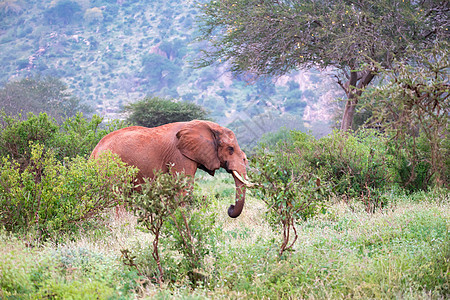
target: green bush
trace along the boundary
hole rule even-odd
[[[429,162],[429,155],[427,143],[420,139],[414,141],[414,138],[405,138],[403,145],[401,147],[394,141],[390,141],[390,151],[396,160],[395,169],[396,167],[396,181],[407,191],[411,193],[428,190],[431,185],[431,179],[430,172],[431,166]],[[414,152],[410,150],[414,148]]]
[[[179,207],[167,221],[163,230],[163,242],[172,252],[172,257],[182,257],[176,261],[172,260],[171,263],[167,262],[166,270],[166,275],[173,283],[178,282],[182,282],[184,278],[189,279],[189,283],[194,286],[200,283],[204,283],[211,275],[205,272],[205,259],[207,255],[211,254],[215,244],[215,235],[213,231],[215,220],[217,216],[213,213],[208,213],[207,208],[194,209],[191,207]]]
[[[135,266],[143,275],[145,274],[152,281],[160,283],[164,282],[177,282],[184,281],[186,276],[193,285],[204,278],[202,270],[205,257],[209,252],[209,239],[208,234],[214,222],[214,216],[206,214],[200,210],[192,211],[192,207],[185,206],[193,203],[192,178],[181,173],[166,173],[158,172],[153,180],[147,180],[141,187],[141,191],[124,197],[138,218],[138,223],[154,235],[151,250],[140,251],[140,255],[134,256],[128,255],[128,250],[124,250],[125,263],[131,266]],[[161,257],[160,240],[162,239],[163,249],[171,250],[171,254]]]
[[[75,157],[78,155],[87,157],[103,136],[110,132],[125,126],[125,122],[115,121],[107,123],[101,128],[102,118],[95,115],[89,120],[83,117],[83,113],[77,113],[74,117],[66,118],[60,127],[55,120],[50,118],[45,112],[38,115],[29,112],[26,119],[22,120],[22,116],[20,115],[14,117],[1,114],[2,125],[0,128],[0,156],[4,157],[8,156],[18,162],[22,168],[26,167],[29,163],[31,154],[30,147],[30,143],[39,143],[47,149],[52,149],[56,156],[60,161],[67,157]]]
[[[30,149],[30,143],[40,142],[48,144],[54,139],[58,131],[58,125],[45,113],[41,113],[37,115],[29,113],[26,120],[21,120],[21,115],[14,117],[2,114],[2,127],[0,133],[0,156],[4,157],[8,156],[12,159],[16,160],[21,166],[26,167],[29,163],[31,154]]]
[[[395,188],[394,178],[395,172],[393,157],[389,154],[383,137],[372,131],[360,131],[354,134],[348,133],[334,132],[330,135],[317,140],[312,136],[299,131],[291,131],[290,135],[286,142],[280,142],[268,147],[262,144],[252,159],[254,170],[251,175],[253,181],[260,183],[257,189],[273,213],[271,218],[280,222],[287,222],[296,223],[292,220],[299,220],[315,214],[323,203],[331,196],[335,195],[348,200],[355,199],[364,203],[368,212],[372,212],[386,204],[385,192]]]
[[[185,102],[174,102],[174,100],[164,99],[157,97],[147,97],[140,101],[127,105],[124,109],[129,115],[127,119],[130,123],[141,126],[148,127],[154,127],[174,122],[190,121],[196,119],[207,120],[208,113],[200,106],[193,103]]]
[[[77,112],[92,113],[92,107],[82,101],[70,93],[66,84],[56,77],[42,77],[38,75],[18,80],[14,80],[7,83],[0,90],[0,109],[9,115],[15,115],[31,113],[39,114],[41,112],[45,112],[53,118],[59,119],[74,116]],[[25,66],[25,62],[21,63],[22,68],[28,66],[28,58]],[[38,68],[45,67],[45,64],[39,63]]]
[[[353,134],[336,131],[329,135],[318,140],[309,138],[305,138],[305,134],[300,132],[293,132],[294,142],[295,148],[301,152],[302,159],[309,169],[312,169],[313,173],[324,182],[331,187],[332,191],[335,195],[357,199],[366,202],[368,211],[372,211],[376,208],[384,205],[383,193],[388,190],[395,188],[394,180],[395,172],[393,158],[388,152],[385,142],[385,138],[374,131],[367,130],[365,131],[359,131]]]
[[[115,206],[118,202],[117,192],[119,188],[123,193],[129,188],[128,184],[136,174],[137,170],[128,167],[119,159],[106,154],[97,160],[88,160],[78,157],[60,162],[51,151],[45,151],[43,146],[39,144],[32,144],[31,149],[31,155],[29,163],[22,171],[15,160],[11,161],[4,157],[0,160],[0,223],[7,231],[27,231],[34,229],[41,237],[46,238],[56,233],[75,230],[84,221],[98,215],[104,209]]]
[[[88,157],[97,144],[106,134],[124,127],[128,124],[127,123],[119,120],[113,120],[102,125],[103,118],[95,115],[89,120],[83,117],[83,114],[79,113],[73,117],[65,119],[61,125],[58,134],[55,138],[53,145],[57,154],[59,159],[63,159],[67,157],[74,157],[79,156]]]
[[[395,159],[396,178],[395,179],[404,189],[410,193],[429,190],[435,187],[440,187],[447,188],[450,181],[450,135],[447,133],[442,134],[441,140],[439,143],[441,161],[434,169],[432,163],[432,148],[433,146],[423,132],[420,132],[418,136],[414,137],[408,136],[403,137],[402,140],[392,140],[388,143],[390,152]]]
[[[283,240],[279,254],[281,256],[285,250],[292,248],[298,237],[295,226],[298,222],[316,214],[323,204],[327,193],[328,187],[322,184],[320,178],[312,174],[310,167],[305,167],[301,153],[294,147],[285,143],[279,143],[271,149],[262,148],[252,157],[251,161],[252,171],[250,175],[251,180],[258,183],[255,188],[256,192],[265,203],[268,209],[267,214],[269,223],[276,229],[281,225],[283,234]]]
[[[26,248],[22,243],[18,244],[11,240],[0,240],[0,246],[12,252],[2,253],[2,259],[0,263],[0,299],[127,299],[132,298],[138,283],[138,275],[133,271],[129,271],[113,257],[87,248],[70,246],[59,247],[55,249],[48,249],[44,247],[32,250]]]

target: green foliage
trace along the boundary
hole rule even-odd
[[[40,251],[26,249],[23,244],[17,245],[11,239],[1,239],[0,245],[6,253],[2,253],[2,261],[0,261],[0,298],[5,299],[44,299],[48,298],[57,299],[117,299],[130,297],[136,286],[137,275],[133,272],[127,271],[114,257],[92,250],[81,247],[62,247],[54,249],[39,249]],[[6,250],[14,251],[9,254]]]
[[[200,106],[193,103],[185,102],[176,102],[173,100],[156,97],[147,97],[140,101],[125,106],[125,112],[129,113],[127,120],[133,124],[148,127],[154,127],[174,122],[190,121],[196,119],[204,120],[207,119],[208,113]]]
[[[207,245],[208,226],[212,225],[214,220],[211,216],[205,217],[204,213],[190,211],[185,205],[193,202],[192,185],[192,178],[180,173],[168,173],[156,172],[154,180],[146,180],[141,186],[141,191],[125,198],[128,204],[138,218],[138,222],[154,235],[151,264],[147,276],[161,284],[164,281],[173,281],[182,280],[186,275],[194,286],[203,276],[201,271],[205,257],[209,252]],[[181,260],[177,263],[170,257],[160,258],[160,237],[162,237],[169,248],[181,255]],[[135,266],[139,271],[143,267],[135,263],[135,257],[127,256],[128,264]],[[148,266],[148,256],[138,258],[144,260]]]
[[[0,223],[6,230],[15,232],[22,231],[35,230],[39,237],[47,238],[56,234],[75,230],[87,219],[97,216],[105,209],[117,205],[117,191],[120,190],[125,193],[129,187],[128,184],[136,174],[138,170],[128,167],[116,157],[105,155],[97,160],[88,160],[78,157],[60,163],[51,151],[44,151],[44,145],[34,144],[30,146],[31,154],[29,164],[21,170],[18,163],[3,157],[0,164],[1,175],[0,186]]]
[[[53,145],[57,154],[60,159],[67,157],[72,157],[79,156],[88,157],[97,144],[104,136],[113,131],[126,127],[128,123],[118,120],[112,120],[102,125],[103,118],[94,114],[90,120],[83,117],[83,113],[77,113],[74,117],[66,118],[61,125],[58,134],[55,138]]]
[[[0,156],[4,157],[8,156],[12,159],[16,160],[20,165],[24,166],[28,165],[31,158],[30,143],[41,142],[48,143],[54,139],[58,131],[58,126],[46,113],[42,113],[36,115],[29,113],[26,120],[21,121],[21,115],[14,117],[8,116],[3,113],[2,116],[2,127],[0,133]]]
[[[84,118],[82,113],[78,113],[73,117],[65,119],[60,126],[44,112],[37,115],[29,113],[24,121],[21,115],[14,117],[1,114],[3,124],[0,128],[0,156],[4,157],[8,156],[12,159],[16,160],[23,168],[29,164],[31,154],[30,143],[39,143],[47,149],[51,149],[60,161],[67,157],[72,157],[81,156],[88,157],[92,150],[102,137],[108,133],[121,128],[125,127],[125,123],[120,121],[112,121],[102,126],[101,123],[103,119],[95,115],[89,120]]]
[[[391,144],[398,157],[398,168],[403,186],[412,191],[427,188],[434,185],[448,187],[450,183],[449,171],[450,167],[450,162],[448,158],[450,137],[449,132],[450,91],[449,74],[450,53],[448,43],[443,42],[429,49],[418,52],[414,50],[415,63],[410,65],[400,61],[395,61],[390,71],[378,66],[387,78],[382,84],[369,91],[365,97],[366,109],[372,112],[372,116],[368,124],[386,132],[393,138]]]
[[[329,135],[318,140],[313,139],[300,132],[293,132],[295,148],[301,153],[303,162],[322,182],[330,186],[333,193],[340,196],[359,199],[366,202],[368,212],[384,205],[383,192],[395,188],[394,179],[395,173],[393,159],[389,154],[385,138],[374,131],[367,130],[354,133],[343,133],[336,131]]]
[[[58,0],[56,4],[52,6],[47,10],[45,11],[44,15],[46,19],[49,24],[57,25],[62,24],[66,25],[78,20],[81,16],[81,11],[82,11],[80,6],[77,2],[68,0]]]
[[[31,112],[35,114],[45,112],[54,118],[72,117],[78,112],[90,113],[93,110],[87,105],[82,103],[81,100],[71,95],[66,85],[59,79],[52,77],[47,77],[35,76],[16,81],[11,81],[7,83],[0,90],[0,107],[6,114],[14,116],[22,113],[25,114]]]
[[[395,159],[396,176],[396,180],[407,192],[417,192],[423,190],[427,190],[434,185],[431,179],[431,167],[429,158],[430,154],[429,145],[427,141],[422,138],[409,137],[401,141],[401,145],[398,141],[393,140],[389,142],[390,152]]]
[[[316,214],[323,204],[327,188],[321,184],[320,178],[313,175],[310,168],[304,168],[303,158],[300,152],[292,147],[287,143],[280,143],[269,149],[261,148],[252,156],[251,163],[253,170],[250,174],[251,181],[257,182],[256,189],[261,199],[265,202],[268,209],[267,216],[270,224],[276,229],[281,225],[283,234],[283,240],[279,254],[281,256],[285,250],[292,248],[298,237],[294,226],[301,221]],[[293,240],[290,239],[292,234],[294,235]]]
[[[179,262],[172,263],[172,266],[168,266],[169,271],[166,276],[171,279],[172,282],[183,281],[184,278],[188,278],[191,284],[195,286],[199,283],[203,283],[211,276],[205,270],[205,257],[210,254],[215,244],[215,236],[212,230],[215,224],[216,214],[208,212],[206,208],[195,209],[194,207],[179,207],[167,222],[163,231],[164,235],[164,242],[173,252],[172,256],[181,256]]]
[[[191,181],[192,180],[180,173],[173,174],[165,173],[159,171],[155,173],[155,179],[151,180],[144,178],[145,183],[140,186],[141,192],[133,194],[127,201],[130,206],[136,214],[140,223],[151,231],[157,230],[159,225],[163,223],[167,217],[175,211],[181,203],[185,201],[184,197],[190,197],[190,192],[183,196],[183,192],[188,189]]]
[[[378,208],[385,206],[388,200],[384,194],[395,187],[394,180],[395,173],[393,157],[389,154],[383,137],[371,131],[361,131],[355,134],[335,132],[318,140],[306,133],[291,131],[288,142],[280,142],[269,147],[262,145],[253,156],[251,165],[255,169],[250,174],[252,181],[260,184],[256,188],[269,209],[269,219],[272,224],[283,224],[283,234],[286,242],[289,238],[289,232],[287,228],[291,227],[300,220],[305,219],[316,214],[332,195],[363,202],[368,212],[373,212]],[[294,243],[297,236],[294,231]]]
[[[253,0],[239,1],[231,0],[217,1],[213,0],[201,6],[203,15],[200,23],[201,39],[211,42],[211,46],[207,47],[199,61],[199,66],[208,66],[223,62],[236,74],[259,76],[278,76],[286,74],[295,69],[317,67],[324,68],[331,67],[335,69],[336,80],[346,94],[348,100],[342,121],[341,128],[349,131],[352,127],[354,110],[358,102],[358,98],[377,75],[378,64],[386,68],[391,67],[394,57],[400,60],[406,60],[412,56],[405,49],[428,48],[437,41],[444,41],[448,39],[448,25],[449,19],[445,4],[438,1],[427,1],[423,2],[405,1],[396,3],[394,10],[392,1],[368,0],[356,3],[342,0],[308,1],[291,1]]]

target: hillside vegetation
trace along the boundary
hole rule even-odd
[[[357,130],[329,130],[329,100],[337,96],[330,82],[314,70],[286,74],[274,81],[255,80],[242,73],[236,78],[213,62],[208,68],[192,69],[192,62],[207,45],[194,42],[198,4],[185,1],[155,2],[116,0],[56,0],[49,2],[17,0],[0,0],[0,62],[2,67],[0,97],[0,299],[297,299],[450,299],[450,121],[449,46],[446,39],[435,40],[430,47],[407,48],[408,60],[387,57],[392,63],[388,68],[373,60],[376,73],[348,69],[354,84],[361,75],[380,77],[378,82],[358,95]],[[194,178],[173,171],[173,161],[168,161],[166,173],[159,172],[136,188],[137,169],[110,152],[91,160],[92,150],[104,136],[131,123],[151,126],[169,122],[209,117],[233,130],[248,159],[248,181],[219,170],[214,179],[199,169]],[[434,31],[445,32],[448,9],[436,1],[398,3],[403,7],[414,6],[408,26],[415,27],[422,9],[416,5],[431,4],[431,16],[444,25]],[[227,207],[243,194],[239,181],[248,187],[243,213],[235,219],[226,215]],[[368,6],[379,17],[376,1],[357,3]],[[285,21],[269,17],[272,30]],[[381,2],[386,9],[380,12],[392,16],[389,2]],[[291,14],[290,2],[280,1],[287,14]],[[223,1],[211,7],[225,3],[237,11],[235,3]],[[236,155],[234,147],[228,147],[228,156]],[[363,91],[350,84],[346,91]],[[345,2],[343,7],[353,9],[354,2]],[[162,141],[171,152],[179,149]],[[224,146],[217,140],[213,141],[217,149]],[[230,165],[225,157],[220,165]],[[271,0],[261,2],[272,7]],[[89,105],[100,114],[92,114]],[[325,32],[325,42],[332,36]],[[307,35],[313,42],[318,37]]]
[[[337,97],[337,88],[327,76],[315,71],[294,72],[277,80],[260,80],[252,83],[250,78],[233,78],[223,65],[197,69],[193,68],[194,62],[206,43],[196,43],[198,10],[198,2],[180,0],[144,2],[140,1],[74,0],[41,1],[27,0],[1,0],[0,5],[0,84],[36,74],[59,78],[68,84],[70,91],[84,102],[93,106],[96,112],[109,118],[120,117],[121,107],[149,95],[168,97],[196,103],[211,111],[213,119],[222,124],[227,124],[237,120],[250,119],[258,115],[270,112],[270,123],[262,131],[270,131],[283,125],[292,128],[303,127],[303,120],[310,122],[328,122],[331,114],[329,102]]]
[[[126,125],[120,122],[111,122],[101,129],[101,118],[85,119],[80,113],[59,125],[42,113],[37,116],[30,113],[25,121],[3,115],[0,145],[0,297],[33,299],[58,298],[127,299],[160,297],[249,299],[260,298],[391,298],[444,299],[449,297],[450,214],[448,165],[444,164],[440,174],[428,162],[427,140],[420,139],[413,158],[408,152],[397,150],[391,139],[371,129],[352,133],[336,132],[320,139],[299,131],[283,131],[266,137],[250,156],[249,177],[256,185],[248,190],[245,206],[240,218],[230,219],[225,212],[234,199],[235,189],[232,176],[220,171],[214,179],[199,170],[192,192],[183,193],[191,180],[181,174],[159,174],[155,180],[143,184],[141,193],[131,190],[137,169],[125,165],[116,157],[106,156],[96,161],[87,159],[95,144],[107,133]],[[117,208],[117,204],[125,204],[129,212]]]
[[[163,264],[169,279],[161,287],[152,280],[154,266],[151,251],[153,235],[140,231],[135,217],[127,213],[117,220],[112,213],[108,214],[102,226],[93,231],[61,238],[58,243],[35,244],[27,248],[27,239],[21,240],[0,231],[0,297],[16,297],[30,299],[56,298],[91,299],[168,299],[305,299],[345,299],[349,297],[357,299],[379,298],[388,299],[444,299],[449,296],[450,208],[448,197],[422,193],[407,197],[392,197],[392,202],[386,209],[370,215],[357,203],[333,202],[326,213],[297,225],[299,239],[294,248],[281,259],[276,255],[281,234],[270,227],[265,218],[264,204],[252,196],[248,197],[243,214],[239,219],[230,220],[225,212],[233,196],[232,179],[227,176],[201,181],[200,190],[207,199],[197,211],[203,219],[214,218],[214,223],[208,225],[208,252],[200,273],[203,279],[196,288],[192,288],[186,269],[180,266],[182,256],[178,251],[172,250],[169,236],[163,237]],[[134,268],[125,258],[124,253],[133,258]],[[213,190],[217,196],[211,196]]]

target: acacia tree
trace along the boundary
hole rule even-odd
[[[147,97],[139,101],[130,104],[124,107],[124,112],[128,113],[127,121],[135,125],[149,127],[155,127],[174,122],[183,122],[197,119],[204,120],[208,120],[208,112],[202,107],[194,103],[186,102],[176,102],[175,99],[166,99],[158,97]]]
[[[449,157],[450,151],[450,113],[450,52],[448,43],[443,43],[428,50],[410,54],[416,57],[414,66],[408,65],[402,62],[395,62],[391,70],[384,70],[380,67],[381,72],[386,79],[377,87],[369,90],[363,95],[367,106],[372,113],[372,117],[368,119],[368,124],[390,133],[391,141],[397,149],[396,153],[404,153],[407,160],[407,169],[409,169],[404,185],[407,186],[413,182],[417,176],[417,170],[420,163],[426,163],[429,167],[423,179],[426,187],[432,179],[435,185],[448,187],[450,183],[450,161]]]
[[[448,38],[449,16],[449,1],[431,1],[349,0],[214,0],[202,5],[201,33],[200,40],[209,40],[211,45],[204,52],[200,62],[201,66],[227,62],[232,72],[249,76],[280,76],[298,68],[332,68],[337,82],[346,93],[347,100],[341,125],[342,130],[351,129],[358,98],[378,74],[377,64],[389,70],[394,58],[405,59],[407,49],[427,48],[437,40]]]
[[[0,90],[0,109],[9,115],[16,115],[21,114],[25,116],[28,111],[38,115],[41,112],[45,112],[52,117],[56,118],[69,117],[75,116],[77,112],[83,112],[87,114],[92,113],[92,108],[70,93],[66,84],[58,78],[48,77],[43,77],[39,76],[30,77],[15,81],[11,81],[5,84]]]

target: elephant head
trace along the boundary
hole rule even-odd
[[[236,201],[235,205],[231,205],[228,210],[228,215],[233,218],[237,217],[241,214],[245,200],[246,186],[252,186],[247,180],[246,167],[248,163],[246,155],[239,147],[235,134],[231,130],[208,121],[199,121],[195,120],[187,123],[177,132],[176,136],[178,140],[177,147],[182,154],[188,158],[198,163],[198,167],[213,176],[216,170],[221,167],[233,175],[236,188]]]

